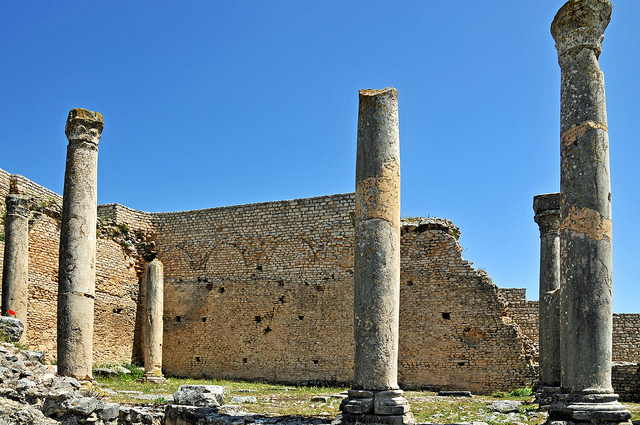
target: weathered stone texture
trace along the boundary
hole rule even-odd
[[[28,318],[29,328],[24,343],[32,349],[45,351],[45,361],[55,360],[56,346],[56,311],[61,197],[54,193],[21,176],[13,176],[0,169],[0,193],[2,197],[0,209],[4,209],[4,196],[8,194],[10,177],[17,179],[19,192],[32,200],[29,224],[29,297]],[[128,251],[103,232],[97,239],[95,316],[94,321],[94,362],[99,364],[104,363],[118,363],[131,360],[139,284],[139,267],[140,259],[135,252]],[[4,243],[0,241],[0,252],[4,247]]]
[[[508,314],[519,327],[522,333],[531,340],[537,352],[539,333],[538,321],[539,309],[539,300],[527,300],[526,295],[526,289],[522,288],[499,288],[499,291],[506,303],[508,310]]]
[[[12,315],[17,319],[21,320],[26,329],[28,309],[28,220],[29,214],[27,197],[19,195],[10,195],[5,198],[6,205],[5,230],[5,244],[2,281],[2,315]]]
[[[147,271],[144,299],[145,299],[144,346],[143,345],[144,359],[144,366],[145,372],[144,379],[159,382],[163,380],[162,371],[163,320],[163,296],[164,292],[163,273],[163,265],[158,259],[154,259],[148,266]]]
[[[489,388],[495,388],[498,383],[506,389],[530,385],[537,375],[533,366],[534,349],[507,314],[506,302],[486,273],[474,269],[471,263],[461,258],[461,248],[457,241],[460,231],[450,221],[429,219],[418,225],[403,225],[400,325],[399,380],[402,388],[422,387],[432,389],[469,390],[476,393],[486,393]]]
[[[165,272],[165,314],[164,367],[174,375],[261,378],[282,382],[351,381],[353,364],[352,295],[354,194],[247,205],[177,213],[145,213],[114,204],[99,206],[97,215],[106,219],[97,241],[94,363],[117,363],[130,360],[135,349],[136,315],[140,282],[146,281],[146,263],[135,250],[110,235],[116,218],[127,224],[130,232],[156,233],[155,244]],[[526,356],[535,356],[535,350],[530,350],[521,332],[535,340],[537,301],[526,301],[524,290],[496,289],[485,274],[463,259],[456,239],[461,231],[447,220],[429,219],[420,223],[405,224],[401,241],[401,295],[398,380],[402,388],[467,389],[478,393],[522,387],[534,379]],[[55,311],[59,225],[59,204],[34,212],[30,222],[29,319],[28,347],[46,351],[46,362],[55,359]],[[614,360],[640,360],[640,345],[632,343],[640,338],[640,315],[614,315],[614,351]],[[18,175],[20,192],[59,202],[60,197]],[[9,190],[9,174],[0,169],[0,209]]]

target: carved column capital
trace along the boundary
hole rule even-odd
[[[102,115],[99,113],[79,108],[74,108],[69,113],[65,128],[65,133],[69,142],[86,142],[97,146],[100,139],[104,124]]]
[[[5,198],[6,210],[7,215],[14,215],[23,218],[27,219],[29,215],[28,202],[27,198],[23,196],[14,194],[10,194]]]
[[[569,0],[557,13],[551,26],[551,32],[556,44],[560,66],[577,55],[582,49],[587,48],[593,50],[598,58],[602,50],[603,34],[611,19],[612,5],[608,0]]]
[[[560,193],[550,193],[550,194],[535,195],[533,208],[535,213],[534,220],[539,226],[540,233],[541,237],[550,234],[558,234],[560,223]]]

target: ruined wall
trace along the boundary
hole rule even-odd
[[[612,364],[612,385],[619,397],[620,401],[633,402],[637,403],[640,402],[640,363],[636,362],[618,362]]]
[[[165,334],[163,363],[167,374],[267,380],[285,382],[352,381],[353,372],[353,227],[351,216],[354,206],[354,194],[314,198],[174,213],[154,214],[158,255],[165,265]],[[447,220],[431,219],[421,225],[404,226],[402,242],[402,280],[400,318],[399,382],[405,387],[458,388],[481,392],[521,387],[533,381],[531,347],[526,344],[517,327],[505,317],[505,304],[494,284],[462,258],[456,236],[460,231]],[[450,317],[443,319],[443,308]]]
[[[20,194],[30,195],[29,244],[29,305],[28,318],[29,324],[26,344],[29,348],[45,351],[46,361],[54,361],[56,350],[56,324],[58,261],[61,197],[21,176],[11,175],[0,169],[0,193],[1,211],[4,211],[4,201],[11,183]],[[96,269],[96,290],[94,332],[94,360],[97,364],[130,361],[132,352],[138,290],[139,257],[135,250],[128,250],[118,240],[113,238],[111,229],[104,226],[98,230]],[[0,268],[5,244],[0,241]],[[13,183],[9,182],[13,176]]]
[[[353,370],[353,193],[324,197],[172,213],[146,213],[115,204],[99,206],[96,288],[95,363],[128,362],[139,350],[143,293],[138,292],[148,263],[155,254],[165,263],[165,329],[164,358],[165,372],[172,375],[223,377],[302,383],[351,381]],[[403,225],[401,255],[402,260],[399,365],[399,381],[404,388],[465,389],[480,393],[521,387],[533,382],[536,351],[529,339],[537,343],[537,302],[527,301],[523,289],[498,289],[484,272],[476,270],[460,256],[459,229],[447,220],[429,219]],[[55,355],[55,336],[60,196],[20,176],[14,176],[14,184],[22,193],[31,194],[29,295],[30,347],[46,350],[48,360]],[[640,330],[640,315],[614,315],[614,359],[639,360],[637,341]],[[0,169],[0,209],[4,211],[4,198],[9,191],[10,175]],[[616,379],[628,386],[635,379],[620,373]]]
[[[347,381],[352,380],[353,344],[352,265],[353,233],[350,213],[353,208],[353,194],[155,215],[158,257],[163,263],[165,275],[165,332],[163,364],[167,374],[269,380],[282,382]]]
[[[530,385],[536,374],[533,365],[534,350],[507,315],[506,305],[498,289],[484,272],[475,270],[471,263],[461,258],[461,248],[457,241],[460,230],[447,220],[429,219],[420,224],[403,226],[401,251],[402,255],[400,329],[399,380],[405,388],[464,389],[479,393],[486,393],[500,389],[517,388]]]
[[[640,314],[621,314],[613,313],[613,347],[612,358],[614,362],[640,362],[640,331]]]
[[[640,314],[618,313],[613,313],[613,341],[612,362],[640,362],[640,328]],[[538,301],[530,301],[526,299],[526,289],[522,288],[500,288],[499,290],[505,299],[509,310],[509,315],[519,326],[525,335],[538,347]]]
[[[539,311],[539,301],[530,301],[526,299],[526,289],[522,288],[500,288],[499,290],[506,302],[509,310],[509,316],[517,323],[521,330],[532,342],[537,351],[539,335],[538,319]]]

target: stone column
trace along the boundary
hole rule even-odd
[[[97,201],[97,167],[98,145],[103,127],[103,119],[101,114],[82,109],[72,109],[69,114],[65,128],[65,132],[69,142],[67,152],[60,238],[58,295],[57,350],[58,374],[65,376],[70,376],[81,380],[92,379],[92,362],[95,280]]]
[[[145,322],[144,355],[145,373],[142,380],[156,382],[163,382],[165,380],[162,374],[162,354],[163,332],[163,293],[164,289],[163,280],[163,265],[158,259],[154,259],[149,265],[147,270],[146,285],[145,310]]]
[[[354,385],[341,405],[342,415],[336,420],[352,424],[366,422],[370,423],[395,424],[409,423],[413,421],[408,404],[397,384],[397,372],[400,274],[400,170],[397,89],[388,88],[381,90],[361,90],[359,94],[359,106],[357,148],[354,266],[354,328],[355,352]]]
[[[5,243],[2,282],[2,316],[10,316],[9,310],[15,312],[15,318],[21,320],[24,326],[23,341],[25,337],[27,328],[28,294],[28,219],[29,212],[27,198],[19,195],[11,194],[6,197]]]
[[[608,0],[569,0],[557,13],[550,29],[556,42],[561,70],[561,220],[560,230],[561,250],[561,381],[562,393],[550,407],[549,422],[588,423],[629,423],[630,413],[618,402],[611,385],[612,317],[612,235],[608,132],[603,74],[598,63],[604,32],[610,20],[612,7]]]
[[[533,206],[535,214],[534,219],[539,226],[541,243],[540,248],[539,325],[539,364],[540,386],[536,394],[538,405],[550,405],[553,395],[558,393],[560,389],[561,372],[560,359],[560,336],[559,299],[560,277],[560,239],[559,235],[560,215],[560,193],[555,193],[534,196]]]

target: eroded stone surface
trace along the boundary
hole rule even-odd
[[[96,234],[97,208],[97,147],[103,127],[103,117],[98,113],[81,109],[73,109],[69,114],[65,130],[68,140],[60,238],[58,288],[57,347],[58,374],[89,380],[92,374],[93,352],[93,335],[95,284]]]

